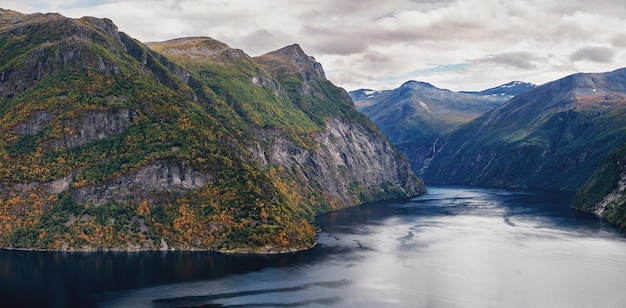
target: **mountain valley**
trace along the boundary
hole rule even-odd
[[[611,72],[588,74],[582,73],[573,75],[539,86],[518,82],[514,82],[480,92],[453,92],[436,88],[429,84],[410,81],[397,89],[388,91],[357,90],[351,93],[358,109],[372,119],[398,148],[405,153],[415,171],[429,184],[466,185],[518,188],[527,188],[578,191],[573,207],[601,215],[624,228],[626,219],[623,149],[619,150],[626,142],[626,68]],[[514,90],[507,93],[505,89]]]
[[[402,151],[409,160],[413,169],[419,174],[423,173],[427,168],[430,162],[445,143],[447,136],[462,125],[499,106],[514,96],[534,87],[532,84],[521,82],[512,82],[504,85],[479,92],[456,92],[438,88],[428,83],[413,81],[408,81],[396,89],[383,91],[361,90],[349,92],[358,110],[368,116],[394,144]]]

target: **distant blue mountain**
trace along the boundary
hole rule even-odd
[[[521,82],[513,82],[480,92],[456,92],[438,88],[429,83],[410,80],[406,82],[396,89],[379,91],[368,89],[360,89],[349,93],[359,111],[371,119],[381,130],[407,157],[413,169],[419,173],[427,166],[433,154],[442,144],[443,137],[460,126],[497,107],[525,89],[534,88],[532,84]]]
[[[497,87],[492,88],[477,92],[465,91],[459,92],[462,93],[486,96],[501,97],[507,100],[512,98],[517,95],[529,90],[534,89],[537,85],[520,81],[513,81],[506,84],[501,85]]]
[[[373,98],[373,97],[385,92],[387,91],[379,91],[368,89],[359,89],[349,92],[349,94],[353,101],[359,101]]]
[[[611,72],[587,74],[576,74],[544,84],[524,93],[519,94],[504,104],[458,129],[446,138],[446,146],[437,155],[422,175],[432,183],[443,184],[538,188],[577,191],[601,165],[610,153],[626,143],[626,68]]]

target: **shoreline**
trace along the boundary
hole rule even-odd
[[[99,253],[127,253],[158,252],[205,252],[218,253],[224,255],[256,255],[263,256],[287,254],[309,250],[317,246],[318,242],[315,240],[311,245],[301,248],[297,248],[277,249],[277,247],[270,247],[244,248],[229,250],[195,249],[169,249],[108,249],[62,249],[52,250],[46,249],[24,248],[0,247],[0,250],[13,251],[40,252],[45,253],[57,252],[62,253],[80,253],[84,254]],[[428,194],[427,191],[423,193],[396,199],[386,199],[375,201],[357,204],[326,212],[315,215],[315,217],[357,206],[360,206],[375,202],[383,202],[387,201],[408,199]],[[316,230],[316,234],[320,232],[320,230]]]
[[[267,251],[260,252],[251,249],[231,250],[227,250],[195,249],[115,249],[93,250],[78,250],[74,249],[60,250],[34,249],[28,248],[22,248],[0,247],[0,251],[13,251],[26,252],[49,253],[85,254],[106,253],[123,253],[127,254],[140,253],[150,253],[157,252],[161,253],[176,252],[201,252],[216,253],[224,255],[257,255],[261,256],[266,255],[277,255],[295,253],[312,249],[317,245],[317,240],[313,244],[305,248],[297,248],[285,250]]]

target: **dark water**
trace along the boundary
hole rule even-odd
[[[225,307],[556,307],[626,307],[626,240],[622,232],[594,216],[568,208],[571,195],[560,193],[518,191],[457,187],[429,187],[430,194],[408,200],[370,204],[333,213],[318,218],[317,223],[322,229],[318,236],[319,245],[309,251],[276,256],[232,256],[202,252],[66,254],[11,251],[0,251],[0,306],[29,306],[178,307],[182,306]]]

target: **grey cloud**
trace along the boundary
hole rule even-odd
[[[271,31],[267,29],[260,29],[243,36],[237,41],[237,46],[245,46],[245,52],[251,55],[258,55],[275,50],[296,42],[295,38],[287,33],[280,31]]]
[[[616,47],[626,47],[626,34],[618,34],[620,35],[615,35],[612,40],[612,45]]]
[[[349,55],[362,53],[366,51],[369,46],[368,37],[363,34],[348,32],[342,32],[341,30],[319,26],[304,26],[302,31],[310,45],[314,46],[314,52],[319,52],[327,54],[342,55]]]
[[[559,13],[563,15],[570,15],[579,12],[586,12],[608,16],[619,16],[625,7],[623,0],[596,0],[591,3],[587,0],[570,0],[566,1],[546,1],[545,5],[550,11]]]
[[[60,13],[72,17],[92,15],[111,18],[121,30],[138,39],[146,41],[162,40],[185,36],[211,36],[253,56],[297,42],[327,67],[339,82],[352,85],[367,83],[373,89],[382,80],[373,76],[401,76],[405,72],[427,67],[471,61],[480,64],[470,68],[478,70],[495,65],[514,69],[493,71],[483,76],[524,74],[531,76],[557,71],[564,73],[594,69],[614,69],[614,63],[625,63],[626,53],[617,48],[626,47],[626,37],[623,33],[623,18],[626,14],[625,0],[596,0],[591,6],[587,0],[538,0],[516,1],[484,0],[399,0],[389,1],[367,0],[327,0],[305,1],[271,0],[244,1],[222,0],[115,0],[87,1],[90,5],[79,5],[77,0],[7,0],[2,3],[6,8],[27,6],[48,11],[63,7]],[[453,72],[444,72],[428,78],[448,78]],[[584,46],[613,46],[615,50],[604,47],[588,47]]]
[[[348,0],[344,1],[338,1],[333,3],[335,4],[326,7],[336,13],[354,13],[358,11],[365,10],[372,7],[376,5],[377,0]]]
[[[315,46],[314,51],[319,52],[326,53],[324,54],[342,55],[346,56],[349,55],[361,53],[367,49],[368,43],[357,40],[328,39],[328,40],[319,41]]]
[[[611,49],[607,47],[586,47],[578,50],[571,55],[570,58],[573,61],[588,61],[602,63],[607,63],[612,62],[615,52]]]
[[[503,65],[519,69],[534,69],[537,67],[535,63],[540,57],[527,52],[513,52],[511,53],[505,53],[476,60],[476,62],[491,63]]]
[[[453,0],[408,0],[411,2],[421,4],[435,5],[440,4],[447,4],[455,1]]]
[[[371,51],[364,54],[363,59],[370,62],[380,63],[384,63],[392,61],[393,60],[389,57],[379,52],[373,51]]]
[[[346,70],[342,73],[332,74],[332,80],[340,84],[349,88],[353,88],[358,87],[364,84],[373,82],[377,79],[374,76],[366,74],[362,74],[359,72]]]

